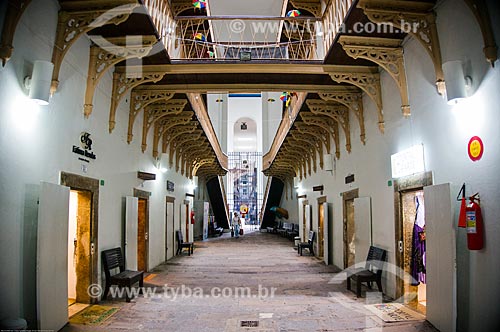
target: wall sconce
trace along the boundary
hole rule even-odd
[[[38,61],[40,60],[34,62],[32,76],[25,77],[24,82],[25,87],[29,90],[29,98],[33,100],[40,105],[48,105],[50,96],[50,89],[52,81],[52,75],[54,67],[54,63],[47,61]]]
[[[449,105],[456,105],[464,99],[468,97],[467,90],[471,87],[472,83],[472,78],[469,76],[465,76],[462,62],[458,60],[459,61],[449,61],[443,64],[443,68],[446,90],[447,101]]]
[[[247,130],[247,126],[246,122],[242,122],[242,123],[240,127],[241,130]]]

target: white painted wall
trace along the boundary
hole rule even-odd
[[[257,128],[257,152],[262,152],[262,105],[260,97],[228,97],[228,116],[227,131],[228,133],[227,140],[228,151],[233,153],[235,143],[233,139],[235,123],[241,118],[249,118],[256,122]]]
[[[155,169],[151,153],[153,136],[149,136],[148,149],[144,154],[140,151],[142,124],[142,117],[138,117],[134,127],[134,140],[129,146],[126,142],[129,104],[124,100],[117,111],[117,125],[112,135],[108,134],[108,120],[112,80],[112,69],[105,74],[95,93],[93,114],[85,120],[82,113],[86,81],[89,51],[89,40],[85,37],[80,38],[67,53],[61,68],[59,91],[53,96],[49,106],[37,107],[30,105],[22,84],[23,78],[30,73],[33,60],[51,60],[57,22],[58,2],[54,0],[32,1],[20,20],[15,36],[13,57],[4,68],[0,68],[0,167],[0,254],[1,260],[0,279],[2,283],[0,305],[0,319],[8,317],[23,317],[33,319],[34,294],[25,293],[34,287],[35,277],[24,262],[36,255],[30,242],[36,240],[36,221],[29,207],[29,200],[40,181],[58,183],[60,171],[73,173],[104,180],[104,185],[100,187],[98,251],[122,245],[123,197],[133,194],[133,187],[152,192],[150,203],[150,230],[149,267],[153,267],[164,261],[166,180],[174,181],[176,191],[169,196],[175,196],[176,223],[180,218],[179,207],[187,192],[188,180],[170,168],[165,175]],[[81,172],[81,163],[72,151],[72,146],[77,145],[81,131],[92,133],[93,150],[98,159],[88,164],[88,173]],[[135,176],[138,170],[156,173],[158,180],[143,182]]]
[[[500,72],[498,60],[494,69],[487,63],[482,52],[483,44],[479,27],[465,2],[448,0],[441,3],[437,10],[437,23],[444,61],[460,59],[465,63],[466,73],[473,77],[475,94],[463,105],[451,107],[436,93],[434,68],[431,60],[425,50],[415,39],[409,38],[404,45],[406,66],[412,115],[408,120],[402,117],[400,109],[401,101],[395,83],[387,73],[382,70],[381,79],[386,127],[385,134],[381,134],[376,126],[377,118],[374,103],[364,95],[365,120],[367,143],[363,146],[359,139],[360,130],[356,118],[351,114],[351,129],[352,151],[349,155],[344,148],[345,138],[341,132],[341,156],[337,163],[335,174],[319,171],[301,182],[310,202],[315,202],[320,193],[311,191],[313,186],[323,184],[328,201],[333,204],[334,229],[330,239],[334,244],[334,265],[343,266],[342,193],[359,187],[359,196],[372,196],[373,244],[388,250],[388,262],[395,264],[394,221],[394,196],[393,187],[387,185],[391,177],[390,158],[392,154],[416,144],[423,143],[426,171],[433,171],[435,184],[450,182],[456,186],[466,182],[468,195],[479,191],[485,225],[485,249],[472,252],[465,249],[464,230],[458,230],[457,249],[458,277],[458,318],[457,331],[496,331],[499,327],[497,299],[500,295],[500,271],[497,267],[500,254],[500,225],[497,217],[500,213],[500,207],[497,202],[500,192],[499,169],[500,161],[500,139],[498,106],[500,102]],[[467,143],[474,134],[480,136],[485,144],[485,151],[481,161],[473,162],[467,156]],[[390,274],[384,274],[384,286],[390,296],[395,296],[395,277]],[[344,177],[351,173],[355,174],[355,182],[349,185],[344,184]],[[499,10],[493,14],[494,29],[499,32]],[[317,204],[312,204],[312,217],[317,220]],[[498,3],[488,2],[498,9]],[[500,44],[498,33],[496,45]]]

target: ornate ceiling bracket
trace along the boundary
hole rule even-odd
[[[167,153],[167,147],[168,145],[169,161],[171,168],[173,164],[173,157],[175,152],[177,148],[190,141],[198,141],[202,139],[203,130],[192,130],[193,127],[188,125],[183,126],[177,126],[171,129],[176,130],[182,132],[183,136],[178,136],[174,139],[169,142],[166,142],[164,137],[162,153]]]
[[[289,0],[289,1],[292,5],[294,8],[303,9],[308,11],[314,15],[315,17],[320,18],[322,17],[321,2],[320,0]]]
[[[355,59],[362,58],[373,62],[377,64],[387,71],[394,80],[399,89],[402,102],[401,111],[406,118],[411,115],[408,92],[407,80],[403,53],[403,49],[401,45],[402,40],[395,39],[368,37],[350,36],[341,36],[339,42],[348,55]]]
[[[319,148],[314,139],[310,140],[304,139],[302,135],[295,131],[295,137],[293,132],[291,132],[292,136],[288,138],[289,145],[290,144],[306,151],[312,159],[312,163],[313,171],[317,173],[317,154],[319,154],[321,159],[322,155],[322,151],[319,149],[322,149],[321,143],[319,141]],[[322,166],[322,161],[320,163]]]
[[[337,66],[334,72],[329,72],[332,79],[338,83],[347,83],[355,86],[363,90],[375,103],[377,108],[379,123],[378,121],[379,130],[384,134],[385,124],[383,114],[382,94],[381,91],[380,75],[378,71],[378,67],[340,66]]]
[[[304,135],[310,135],[317,138],[325,147],[326,148],[326,152],[329,154],[331,150],[329,132],[326,130],[320,127],[313,128],[307,124],[302,122],[295,122],[295,127],[299,133],[303,134]]]
[[[359,0],[358,7],[363,9],[364,13],[372,22],[380,24],[390,24],[405,32],[410,34],[418,40],[424,47],[432,59],[435,69],[437,90],[442,96],[445,92],[445,86],[440,46],[436,24],[436,16],[433,10],[434,3],[430,2],[408,1],[376,0]]]
[[[307,100],[306,103],[312,114],[323,115],[329,117],[334,120],[340,124],[344,132],[346,140],[346,149],[349,154],[351,151],[350,126],[349,119],[349,115],[348,108],[340,103],[334,102],[326,102],[322,100]]]
[[[294,141],[289,139],[286,146],[283,147],[283,151],[288,154],[293,153],[302,157],[302,160],[305,166],[304,168],[309,175],[311,175],[313,167],[316,163],[316,154],[314,150],[312,151],[309,149],[302,146],[303,145],[294,144]],[[314,166],[315,172],[317,167]]]
[[[11,58],[14,47],[13,46],[13,41],[17,25],[22,15],[29,4],[30,4],[31,0],[20,0],[16,1],[8,1],[7,4],[0,42],[0,58],[2,61],[2,66],[5,66],[8,60]]]
[[[93,29],[109,24],[119,25],[128,19],[130,15],[139,4],[134,0],[123,0],[121,6],[114,5],[110,7],[93,10],[88,10],[89,4],[81,3],[81,10],[72,7],[75,7],[67,2],[62,4],[63,8],[59,13],[54,48],[53,47],[52,61],[54,65],[52,80],[51,93],[55,93],[59,84],[59,75],[62,62],[67,52],[74,43],[79,37]]]
[[[484,42],[484,48],[483,50],[486,58],[490,63],[493,68],[494,64],[498,58],[498,48],[496,44],[493,31],[490,17],[488,13],[488,8],[484,0],[464,0],[467,4],[476,17],[482,33]]]
[[[93,111],[93,99],[96,87],[105,72],[113,66],[123,60],[131,58],[141,58],[147,55],[151,50],[156,41],[156,36],[131,36],[127,37],[122,37],[105,39],[101,37],[97,38],[92,38],[99,46],[93,44],[90,48],[90,55],[84,109],[84,114],[87,119]]]
[[[164,133],[175,126],[180,125],[186,125],[191,121],[193,116],[193,112],[189,111],[185,111],[178,115],[163,117],[157,121],[156,120],[154,131],[154,139],[153,154],[153,158],[157,158],[159,154],[158,148],[160,140]]]
[[[200,139],[203,132],[198,126],[198,122],[193,121],[187,125],[177,126],[172,128],[167,132],[164,133],[162,140],[162,153],[167,153],[167,151],[172,151],[177,144],[179,144],[180,140],[186,137],[195,137],[196,139]]]
[[[165,103],[157,103],[149,105],[145,108],[144,113],[143,127],[142,144],[142,152],[145,152],[147,147],[147,139],[149,130],[153,125],[156,121],[165,116],[178,115],[183,111],[187,103],[187,100],[177,99],[179,100],[171,100]]]
[[[210,158],[205,159],[201,159],[195,162],[192,169],[192,175],[197,175],[198,171],[202,166],[206,165],[210,165],[216,163],[216,159],[215,156]]]
[[[338,87],[331,91],[319,93],[320,98],[325,101],[332,101],[337,102],[346,106],[355,114],[359,124],[360,130],[360,139],[363,144],[366,144],[366,135],[364,121],[364,109],[362,99],[362,95],[361,91],[357,88],[353,87]]]
[[[210,149],[210,145],[209,145],[208,141],[204,140],[202,141],[194,142],[187,147],[186,146],[183,150],[180,146],[175,152],[176,166],[176,171],[181,173],[183,176],[185,173],[185,165],[184,161],[191,156],[196,155],[203,155],[203,153]]]
[[[311,113],[304,112],[300,114],[302,119],[307,125],[319,127],[327,131],[333,140],[335,144],[335,150],[336,150],[335,154],[337,159],[341,158],[340,157],[340,150],[339,129],[338,122],[331,119],[331,118],[323,116],[314,115]]]
[[[320,163],[320,167],[322,170],[323,166],[323,144],[321,139],[315,136],[307,134],[302,133],[297,130],[292,130],[291,132],[290,130],[291,136],[292,138],[300,144],[304,144],[309,145],[312,150],[316,153],[316,151],[319,155]],[[314,165],[314,170],[316,173],[316,162]]]
[[[151,104],[156,103],[160,101],[167,101],[174,97],[175,92],[165,92],[161,90],[141,90],[133,89],[131,93],[130,102],[129,121],[128,128],[127,143],[130,144],[133,138],[133,126],[136,118],[139,113],[147,106]],[[116,103],[114,107],[116,113]]]
[[[193,9],[193,6],[192,1],[188,0],[173,0],[171,1],[172,13],[174,17],[175,17],[182,13],[184,11],[191,9]]]
[[[113,84],[111,100],[111,104],[109,118],[109,134],[114,130],[116,113],[117,108],[121,100],[129,90],[146,83],[155,83],[159,81],[164,77],[165,73],[164,71],[139,72],[133,73],[126,72],[124,68],[115,68],[115,71],[113,75]],[[130,127],[130,113],[129,115],[129,129]]]

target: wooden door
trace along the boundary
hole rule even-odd
[[[147,261],[148,259],[148,222],[147,217],[148,215],[147,210],[148,206],[147,205],[148,201],[143,198],[138,198],[138,204],[137,243],[137,269],[140,271],[147,271],[148,267]]]

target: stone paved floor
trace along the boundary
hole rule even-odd
[[[356,299],[354,293],[346,291],[344,282],[340,284],[328,283],[337,271],[311,256],[298,256],[290,241],[273,234],[255,232],[246,234],[238,239],[231,238],[227,233],[222,237],[203,242],[197,242],[193,256],[181,255],[151,271],[152,275],[145,284],[150,289],[158,288],[154,296],[139,296],[128,304],[122,299],[103,301],[102,305],[120,306],[120,310],[100,326],[67,325],[63,331],[183,331],[224,331],[228,332],[245,331],[265,332],[304,331],[362,331],[377,332],[416,331],[429,332],[437,331],[426,321],[398,323],[386,323],[365,309],[366,298]],[[250,287],[251,297],[236,296],[234,287]],[[241,327],[242,321],[258,321],[259,327]],[[178,292],[175,297],[172,288]],[[210,295],[213,289],[215,297]],[[190,297],[189,290],[193,292]],[[274,294],[269,293],[274,289]]]

